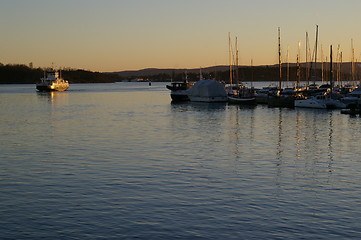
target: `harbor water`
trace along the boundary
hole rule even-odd
[[[350,239],[359,238],[361,234],[359,215],[361,211],[361,118],[340,114],[340,110],[327,110],[270,108],[266,106],[244,107],[222,103],[172,103],[165,83],[116,83],[112,84],[72,84],[67,92],[37,93],[34,85],[0,85],[0,239]]]

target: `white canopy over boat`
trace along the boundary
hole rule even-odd
[[[205,102],[224,102],[228,101],[227,94],[223,85],[223,84],[215,80],[201,80],[197,82],[192,87],[187,90],[189,99],[192,101]]]

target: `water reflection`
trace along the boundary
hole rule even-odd
[[[54,92],[37,92],[37,94],[39,97],[39,99],[44,100],[46,100],[52,103],[54,102],[54,100],[56,93]]]
[[[294,130],[294,143],[289,140],[293,138],[282,137],[284,134],[280,134],[279,144],[291,149],[290,143],[293,145],[295,150],[294,155],[295,160],[293,164],[295,169],[295,176],[303,178],[307,176],[307,180],[314,186],[320,184],[324,184],[329,181],[330,175],[325,172],[332,173],[332,164],[334,160],[333,150],[334,132],[334,118],[336,113],[333,111],[325,110],[303,109],[295,109],[294,114],[295,120],[290,119],[286,122],[282,123],[282,115],[280,115],[279,124],[280,122],[279,131],[280,133],[284,127],[291,126]],[[285,136],[293,133],[285,130]],[[283,159],[290,158],[290,156],[279,156]],[[288,149],[287,154],[291,153]],[[287,138],[287,142],[283,140]],[[321,180],[323,179],[328,179],[325,181]]]
[[[35,238],[41,236],[55,237],[68,229],[64,236],[82,239],[89,236],[81,223],[88,219],[95,224],[89,225],[92,236],[103,236],[110,239],[113,234],[125,238],[170,238],[174,236],[181,238],[228,239],[232,238],[261,239],[291,239],[301,236],[307,239],[336,239],[355,238],[359,235],[357,217],[360,207],[359,187],[361,163],[359,159],[360,119],[342,115],[337,112],[297,109],[269,109],[260,105],[252,109],[224,104],[170,104],[168,94],[132,91],[119,93],[106,92],[37,94],[33,90],[28,94],[0,94],[2,135],[1,142],[3,189],[2,213],[4,233],[10,239]],[[136,234],[129,234],[129,229],[137,229]],[[38,224],[35,230],[29,219]],[[101,220],[92,219],[88,216],[94,216]]]
[[[239,158],[242,151],[240,148],[242,147],[245,141],[252,143],[254,139],[255,111],[255,107],[251,106],[233,105],[229,105],[228,110],[229,110],[228,117],[228,125],[229,123],[228,130],[227,136],[228,135],[231,146],[234,146],[234,149],[231,151],[235,154],[236,158]]]
[[[250,169],[262,166],[270,166],[274,171],[273,180],[276,185],[281,188],[285,187],[291,178],[295,181],[300,181],[311,188],[328,183],[332,176],[335,153],[335,139],[340,138],[339,133],[335,133],[336,124],[335,119],[340,117],[338,112],[327,110],[270,108],[258,106],[252,108],[243,106],[224,104],[196,103],[188,102],[186,103],[170,103],[171,124],[175,136],[184,140],[184,144],[207,144],[206,148],[213,151],[223,150],[224,158],[230,158],[234,171],[241,173],[245,167]]]
[[[333,156],[333,127],[334,129],[333,122],[333,112],[330,112],[329,115],[329,141],[328,145],[329,149],[329,162],[328,166],[330,174],[332,172]]]
[[[172,100],[171,105],[171,110],[174,111],[182,112],[189,111],[195,111],[199,112],[206,111],[222,111],[226,110],[227,103],[216,103],[196,102],[173,102]]]
[[[36,92],[39,100],[48,102],[52,104],[52,105],[56,103],[58,105],[60,105],[66,102],[68,98],[68,92],[56,92],[52,91],[50,92]]]
[[[278,161],[277,165],[280,166],[282,161],[282,139],[283,135],[282,128],[282,117],[283,109],[281,108],[279,108],[278,121],[278,136],[277,149],[277,153],[276,158],[277,156]]]

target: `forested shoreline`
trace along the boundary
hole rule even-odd
[[[35,84],[40,78],[44,76],[44,71],[47,69],[37,68],[32,68],[28,66],[20,64],[8,64],[6,65],[0,64],[0,84]],[[62,69],[61,72],[62,77],[67,80],[71,83],[109,83],[121,81],[125,79],[117,74],[107,73],[94,72],[80,69]]]

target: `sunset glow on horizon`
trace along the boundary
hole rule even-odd
[[[35,67],[47,67],[53,65],[58,68],[69,67],[105,72],[151,68],[194,68],[228,64],[228,33],[231,33],[233,43],[237,35],[240,59],[239,65],[249,65],[252,59],[254,65],[269,65],[278,63],[277,46],[277,28],[281,29],[282,56],[285,62],[287,58],[286,52],[289,48],[289,62],[295,62],[298,49],[298,42],[301,42],[301,61],[305,61],[305,35],[308,31],[311,52],[315,44],[315,28],[319,25],[319,62],[323,53],[324,58],[329,55],[329,46],[333,45],[336,51],[339,44],[343,55],[343,62],[352,61],[351,38],[353,42],[356,61],[361,59],[361,29],[356,27],[361,5],[361,1],[355,0],[305,1],[269,0],[239,1],[234,0],[218,1],[214,0],[178,1],[155,0],[151,1],[140,0],[130,1],[106,0],[102,1],[90,0],[72,0],[56,1],[36,0],[26,1],[15,0],[1,2],[0,15],[2,37],[0,51],[0,64],[28,64],[32,62]]]

